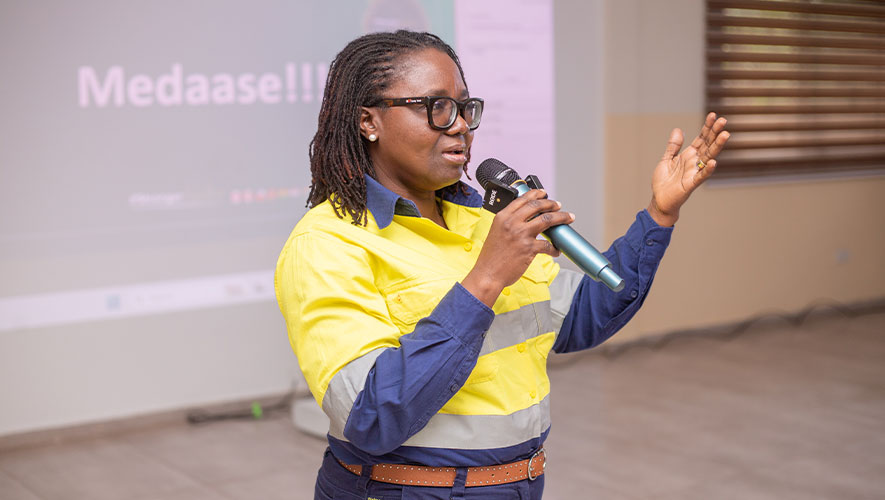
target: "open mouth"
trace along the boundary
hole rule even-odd
[[[458,163],[466,163],[467,159],[467,151],[466,147],[458,147],[454,148],[450,148],[443,152],[443,156],[452,161]]]

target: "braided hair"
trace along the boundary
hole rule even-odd
[[[369,155],[368,142],[360,135],[359,120],[362,106],[376,105],[384,97],[383,93],[397,75],[396,59],[425,48],[434,48],[448,55],[457,65],[463,81],[464,75],[459,59],[451,47],[434,34],[400,30],[395,32],[381,32],[364,35],[350,42],[334,59],[329,70],[318,120],[318,129],[309,146],[311,184],[307,207],[313,207],[329,199],[338,217],[343,219],[346,212],[355,225],[366,225],[366,186],[364,174],[375,177],[375,170]],[[454,185],[443,189],[455,189]]]

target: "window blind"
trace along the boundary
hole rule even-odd
[[[720,158],[716,177],[741,177],[804,172],[885,169],[885,2],[862,0],[707,0],[706,96],[707,108],[727,117],[732,137]]]

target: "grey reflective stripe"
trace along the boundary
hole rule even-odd
[[[387,348],[379,348],[351,361],[336,374],[330,382],[323,397],[322,406],[323,410],[330,419],[330,433],[336,437],[343,436],[343,430],[356,398],[363,389],[369,372],[374,365],[376,358]]]
[[[540,436],[550,425],[550,398],[548,394],[540,403],[508,415],[469,415],[435,414],[424,428],[405,442],[403,446],[435,447],[454,449],[484,449],[497,448],[515,445]]]
[[[480,356],[527,341],[527,340],[549,332],[554,331],[554,324],[552,319],[549,300],[527,305],[515,310],[496,315],[486,335],[480,352]]]
[[[550,303],[550,307],[552,314],[553,329],[558,333],[561,328],[563,320],[568,313],[575,294],[584,276],[583,273],[561,268],[549,288],[551,298]]]

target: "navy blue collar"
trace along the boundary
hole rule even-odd
[[[365,175],[367,202],[367,208],[372,214],[379,228],[382,229],[391,224],[394,215],[421,216],[415,204],[411,201],[403,198],[385,187],[369,175]],[[458,184],[467,189],[456,189],[453,195],[448,189],[442,193],[443,200],[469,207],[482,207],[483,200],[477,191],[459,180]]]

